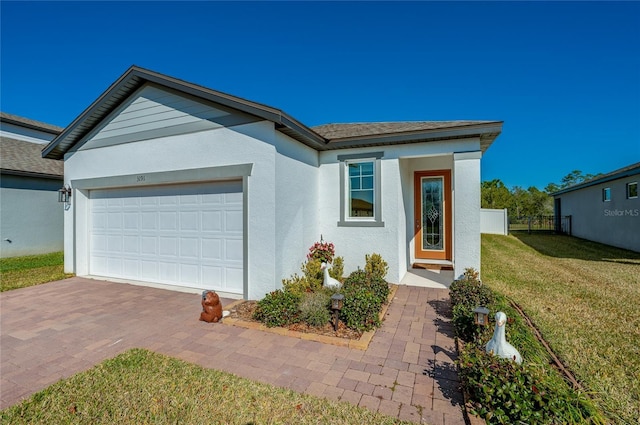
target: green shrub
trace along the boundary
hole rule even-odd
[[[509,424],[524,423],[531,424],[586,423],[585,418],[590,418],[593,423],[599,423],[598,414],[585,400],[583,396],[572,391],[562,382],[556,386],[547,376],[542,365],[530,364],[519,365],[515,362],[487,354],[483,347],[473,344],[467,344],[461,351],[459,361],[460,373],[463,384],[470,397],[472,404],[472,413],[484,418],[488,424]]]
[[[365,259],[366,263],[365,266],[365,272],[369,275],[378,277],[384,280],[388,272],[388,264],[382,258],[380,254],[374,253],[370,255],[365,255]]]
[[[324,279],[323,274],[321,267],[321,259],[309,259],[307,262],[303,263],[301,269],[308,283],[308,285],[311,291],[316,291],[322,287]]]
[[[307,291],[309,287],[307,279],[303,276],[295,274],[290,277],[291,278],[286,279],[282,279],[283,291],[288,292],[301,296]]]
[[[298,305],[300,301],[300,296],[294,293],[280,290],[276,290],[266,295],[262,300],[258,301],[256,309],[253,318],[262,322],[268,327],[285,326],[299,321],[298,312]]]
[[[308,293],[304,294],[299,305],[300,320],[312,326],[320,327],[329,322],[331,316],[330,311],[330,296],[325,290],[313,293]]]
[[[330,269],[329,270],[329,275],[333,278],[339,281],[342,281],[343,277],[344,269],[344,262],[343,257],[335,257],[332,264]]]
[[[343,282],[343,287],[348,288],[352,286],[361,286],[369,288],[375,295],[381,305],[387,303],[387,299],[390,291],[389,284],[385,280],[378,276],[369,274],[365,271],[358,269],[350,274],[350,276]]]
[[[454,281],[449,288],[452,306],[460,305],[464,305],[473,309],[479,305],[487,306],[492,303],[494,298],[491,290],[487,287],[479,280],[477,271],[471,268],[467,268],[462,278]]]
[[[483,306],[488,307],[494,303],[495,299],[493,294],[489,288],[482,284],[478,277],[478,273],[473,268],[467,268],[462,278],[454,281],[449,288],[452,307],[453,317],[452,321],[458,337],[466,341],[471,341],[478,337],[478,333],[482,330],[474,324],[474,318],[473,309],[479,306]]]
[[[340,313],[340,317],[345,323],[347,327],[360,331],[370,330],[380,325],[379,315],[382,305],[381,297],[372,289],[370,277],[367,277],[365,272],[361,270],[356,270],[345,281],[342,288],[342,292],[345,296],[344,305]]]

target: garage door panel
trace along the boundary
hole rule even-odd
[[[223,203],[224,195],[225,194],[213,193],[207,193],[202,195],[202,203],[206,205],[219,205]]]
[[[225,268],[225,275],[226,273],[225,279],[228,287],[234,287],[239,285],[242,287],[243,276],[243,272],[241,268],[234,268],[229,267]]]
[[[157,261],[141,260],[141,275],[152,281],[159,281],[158,265]]]
[[[178,216],[177,212],[159,212],[159,230],[162,231],[172,230],[173,231],[178,229]]]
[[[181,282],[190,286],[196,286],[199,282],[199,266],[196,264],[186,264],[182,263],[180,266],[180,278]]]
[[[165,256],[176,257],[178,254],[178,241],[176,237],[160,237],[158,241],[159,243],[159,248],[158,252],[159,256]]]
[[[123,228],[126,230],[137,230],[139,229],[139,225],[138,223],[140,214],[137,212],[125,212],[123,216]]]
[[[242,211],[225,211],[225,232],[229,232],[242,233],[243,225],[242,215]]]
[[[220,232],[222,229],[222,211],[205,211],[201,213],[202,226],[201,227],[203,231],[208,232]]]
[[[140,213],[141,219],[141,229],[146,230],[150,230],[154,231],[158,229],[157,220],[158,213],[154,211],[155,212],[144,212]]]
[[[150,255],[155,257],[159,253],[157,248],[158,244],[158,238],[153,236],[143,236],[140,238],[141,242],[141,248],[140,252],[144,255]]]
[[[91,265],[92,269],[92,272],[98,275],[107,275],[108,269],[107,262],[107,258],[103,256],[95,255],[90,258]]]
[[[225,240],[225,254],[224,259],[228,261],[234,261],[241,262],[243,257],[243,247],[242,240]]]
[[[224,201],[226,205],[241,205],[243,200],[242,195],[242,193],[241,193],[235,192],[237,193],[226,193],[224,196]]]
[[[123,275],[126,276],[135,276],[139,275],[139,261],[134,259],[125,259],[127,258],[123,259]]]
[[[122,213],[118,212],[108,212],[107,215],[107,228],[116,230],[117,229],[121,229],[122,227]]]
[[[218,261],[222,260],[222,242],[220,239],[210,238],[203,238],[201,241],[201,251],[203,260],[214,261]]]
[[[160,283],[173,282],[178,281],[178,265],[175,263],[163,262],[159,262],[159,277]]]
[[[120,254],[122,251],[122,236],[118,235],[109,235],[108,238],[107,248],[107,252],[112,253],[116,253]]]
[[[180,238],[180,255],[181,259],[199,260],[199,241],[197,237],[192,237],[190,238]]]
[[[138,245],[140,238],[136,235],[125,235],[123,238],[123,253],[128,254],[139,254],[139,249]]]
[[[218,290],[242,294],[243,284],[243,228],[242,183],[238,181],[200,184],[178,185],[138,188],[97,190],[90,193],[90,273],[95,275]]]
[[[199,215],[198,211],[189,211],[185,212],[180,212],[180,231],[188,230],[195,231],[199,229]]]
[[[107,265],[108,269],[112,274],[113,272],[114,277],[121,277],[123,274],[122,263],[122,259],[120,258],[111,257],[107,257]]]

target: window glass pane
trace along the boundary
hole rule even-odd
[[[374,162],[357,162],[348,164],[349,174],[349,207],[348,216],[353,218],[356,217],[374,217],[374,201],[375,197],[374,184]]]
[[[371,190],[356,190],[351,192],[350,209],[350,217],[374,217],[374,208],[373,210],[374,202],[374,192]]]
[[[637,181],[632,183],[628,183],[627,186],[627,197],[630,198],[634,198],[638,197],[638,185]]]
[[[369,177],[363,177],[362,180],[362,189],[373,189],[373,176]]]
[[[603,201],[610,201],[611,199],[611,197],[610,188],[604,188],[603,191]]]
[[[373,163],[371,162],[367,162],[363,163],[360,163],[361,168],[363,176],[364,175],[373,175]]]
[[[349,175],[350,177],[359,176],[360,174],[360,164],[356,164],[350,164],[348,165],[349,171]]]

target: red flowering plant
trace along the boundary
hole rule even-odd
[[[319,260],[328,264],[332,263],[333,259],[335,255],[335,247],[333,243],[328,242],[324,242],[321,237],[321,241],[315,243],[309,248],[309,252],[307,255],[307,260]]]

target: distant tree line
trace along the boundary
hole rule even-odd
[[[542,191],[533,186],[526,189],[518,186],[508,189],[500,179],[496,179],[482,182],[481,189],[481,208],[503,209],[507,208],[510,216],[517,217],[547,215],[553,215],[553,198],[550,194],[557,191],[580,183],[594,178],[600,175],[584,174],[580,170],[575,170],[563,177],[560,183],[549,183]]]

